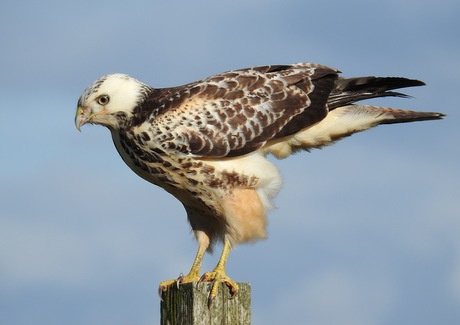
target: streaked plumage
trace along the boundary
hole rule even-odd
[[[283,159],[295,151],[322,147],[342,138],[376,125],[434,119],[440,119],[444,114],[427,112],[417,112],[355,104],[360,100],[388,96],[407,97],[393,89],[424,85],[420,81],[403,78],[364,77],[347,79],[338,76],[338,70],[311,63],[302,63],[293,65],[264,66],[227,72],[179,87],[155,89],[123,74],[107,75],[94,82],[80,97],[75,123],[78,129],[85,123],[102,124],[110,129],[116,148],[127,165],[142,178],[165,189],[181,201],[186,209],[189,221],[198,241],[199,251],[190,274],[178,281],[196,281],[204,251],[211,248],[216,240],[224,242],[224,255],[214,273],[224,274],[226,256],[231,245],[265,238],[266,213],[281,185],[281,178],[275,166],[264,157],[270,153]],[[238,291],[230,279],[224,278],[232,291]],[[207,280],[217,275],[207,273],[202,280]],[[211,301],[216,291],[210,293]]]

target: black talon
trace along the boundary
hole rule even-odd
[[[238,290],[233,291],[235,292],[231,291],[231,297],[229,298],[230,300],[234,299],[234,297],[238,294]]]
[[[198,285],[202,283],[203,281],[204,283],[205,275],[204,273],[200,278],[197,283],[197,288],[198,286]]]
[[[214,299],[215,298],[210,295],[208,295],[208,299],[207,304],[208,309],[210,309],[212,304],[214,300]]]
[[[180,273],[180,274],[176,281],[176,286],[178,290],[180,286],[180,284],[182,284],[184,276],[183,273]]]

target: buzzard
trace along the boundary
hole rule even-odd
[[[339,76],[340,71],[319,64],[299,63],[300,64],[263,66],[230,71],[181,86],[169,88],[153,88],[125,74],[109,74],[98,79],[84,91],[78,101],[75,123],[78,130],[86,123],[103,125],[110,130],[115,146],[123,160],[138,176],[166,190],[182,202],[198,244],[198,251],[189,273],[178,278],[160,283],[160,293],[171,285],[192,282],[213,281],[207,301],[212,303],[222,282],[227,285],[232,295],[238,293],[238,285],[226,275],[225,268],[229,252],[234,245],[266,238],[266,214],[272,205],[272,200],[280,189],[281,177],[276,167],[265,158],[269,154],[282,159],[295,152],[329,145],[342,138],[377,125],[437,119],[443,118],[443,113],[419,112],[358,104],[362,100],[386,96],[409,97],[393,90],[400,88],[425,85],[421,81],[396,77],[372,77],[346,78]],[[211,252],[215,242],[223,242],[222,255],[213,271],[200,274],[201,264],[206,251]]]

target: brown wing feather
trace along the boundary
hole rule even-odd
[[[228,157],[242,155],[256,150],[265,144],[268,140],[286,136],[296,132],[323,119],[327,113],[327,99],[334,86],[339,71],[315,64],[299,64],[287,66],[267,66],[233,71],[210,77],[201,81],[169,90],[168,98],[149,120],[151,137],[150,148],[159,147],[166,152],[173,152],[205,157]]]

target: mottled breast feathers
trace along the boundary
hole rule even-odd
[[[176,88],[154,89],[138,110],[137,115],[151,114],[137,120],[141,121],[147,117],[146,122],[133,127],[134,133],[145,135],[140,144],[144,149],[160,150],[166,153],[182,154],[200,157],[229,157],[242,155],[257,150],[270,140],[288,136],[323,119],[327,113],[327,99],[334,86],[338,71],[320,65],[303,63],[298,65],[266,66],[232,71],[213,76],[200,81]]]

